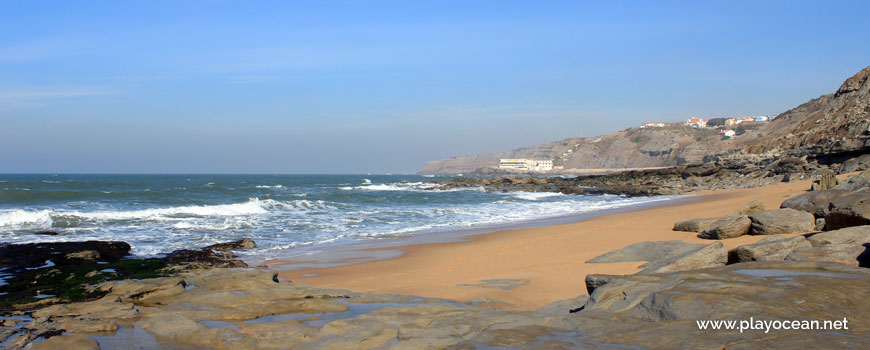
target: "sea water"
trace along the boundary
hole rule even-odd
[[[118,240],[131,243],[134,255],[153,256],[179,249],[192,249],[243,238],[251,238],[257,242],[259,248],[246,254],[268,254],[296,247],[410,235],[423,235],[437,231],[510,223],[591,212],[669,199],[669,197],[628,198],[611,195],[566,195],[555,193],[511,192],[489,192],[482,188],[442,190],[426,182],[434,178],[415,175],[0,175],[0,242],[13,243],[84,240]],[[41,231],[57,231],[58,235],[37,235]]]

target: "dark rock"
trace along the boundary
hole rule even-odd
[[[207,249],[221,251],[233,250],[244,249],[253,249],[257,247],[256,243],[252,239],[245,238],[237,241],[222,243],[211,245],[203,249]]]
[[[588,274],[585,279],[585,282],[588,294],[592,294],[596,288],[613,281],[623,276],[618,275],[592,274]]]
[[[207,266],[224,267],[246,267],[247,265],[243,261],[234,259],[235,255],[228,251],[213,251],[209,249],[197,250],[189,250],[186,249],[174,251],[166,255],[165,260],[170,263],[177,264],[195,264]]]
[[[844,162],[841,171],[843,173],[866,170],[870,169],[870,154],[865,154],[858,157],[852,158]]]
[[[795,157],[793,158],[787,158],[774,162],[770,167],[769,165],[768,170],[775,174],[781,175],[782,174],[789,174],[800,173],[804,172],[807,164],[806,160],[799,158]]]
[[[55,236],[59,234],[58,232],[54,231],[39,231],[34,233],[36,235],[46,235]]]
[[[870,188],[865,188],[836,199],[831,202],[829,212],[826,218],[826,227],[830,230],[853,226],[867,225],[870,224]]]
[[[870,250],[864,245],[859,245],[844,243],[833,243],[791,253],[784,260],[795,261],[821,261],[841,263],[849,265],[864,267],[870,267]]]
[[[841,189],[833,189],[831,190],[824,190],[812,191],[787,199],[781,204],[781,208],[787,208],[809,212],[813,214],[814,216],[822,218],[828,214],[830,203],[834,200],[850,193],[849,191]]]
[[[725,265],[727,261],[727,252],[722,242],[716,242],[711,244],[697,248],[693,250],[661,260],[650,263],[645,269],[639,272],[639,274],[648,274],[690,270],[721,266]]]
[[[787,255],[793,252],[813,248],[804,236],[798,236],[789,238],[778,236],[772,236],[765,238],[754,244],[744,245],[738,247],[728,252],[728,264],[756,261],[779,261],[784,260]]]
[[[698,219],[693,219],[677,222],[674,225],[673,231],[677,231],[696,232],[701,232],[709,228],[710,225],[719,218],[700,218]]]
[[[67,254],[85,251],[93,251],[97,253],[101,259],[108,261],[116,261],[127,255],[132,247],[127,242],[111,241],[85,241],[83,242],[60,242],[21,244],[10,245],[12,244],[0,245],[0,265],[5,265],[15,267],[34,267],[43,265],[46,260],[51,260],[55,263],[60,262],[55,260],[63,259]]]
[[[718,239],[718,240],[738,237],[748,233],[752,224],[752,223],[748,216],[744,215],[730,215],[717,220],[710,225],[708,229],[699,234],[698,237],[708,239]]]
[[[754,235],[760,235],[783,234],[811,232],[815,229],[815,219],[813,215],[808,212],[785,208],[787,209],[781,209],[769,210],[748,216],[752,223],[750,233]]]

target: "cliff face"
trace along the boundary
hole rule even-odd
[[[516,149],[511,151],[454,157],[427,163],[419,173],[425,174],[444,173],[470,173],[482,169],[496,167],[500,158],[554,159],[554,164],[569,169],[607,169],[661,167],[704,162],[727,156],[746,154],[773,154],[788,153],[796,155],[810,155],[837,152],[866,150],[870,145],[870,66],[846,80],[835,93],[819,97],[779,115],[774,121],[767,123],[749,123],[744,126],[752,131],[731,139],[725,139],[719,136],[716,129],[697,129],[680,125],[646,129],[632,128],[602,136],[585,138],[570,138],[537,146]]]
[[[753,140],[746,140],[746,151],[750,153],[797,151],[810,156],[827,153],[846,152],[870,148],[870,95],[870,67],[867,67],[854,76],[846,80],[835,93],[822,96],[783,113],[764,129],[764,138]]]

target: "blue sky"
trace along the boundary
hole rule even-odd
[[[837,88],[842,81],[870,63],[870,27],[866,23],[870,3],[863,1],[833,3],[785,1],[720,2],[448,1],[271,2],[263,1],[0,1],[0,172],[169,173],[415,173],[427,161],[458,155],[505,150],[571,137],[608,133],[647,121],[677,121],[691,116],[712,117],[779,113]]]

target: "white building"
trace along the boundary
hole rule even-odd
[[[706,128],[707,126],[707,120],[695,117],[692,117],[683,122],[683,124],[697,128]]]
[[[650,128],[655,127],[659,128],[667,126],[666,125],[666,123],[660,122],[645,122],[639,127],[644,128]]]
[[[498,167],[500,169],[526,170],[531,171],[546,171],[553,170],[553,160],[543,160],[521,159],[500,159]]]
[[[733,130],[724,130],[720,132],[720,134],[727,137],[732,138],[736,135],[736,132]]]

